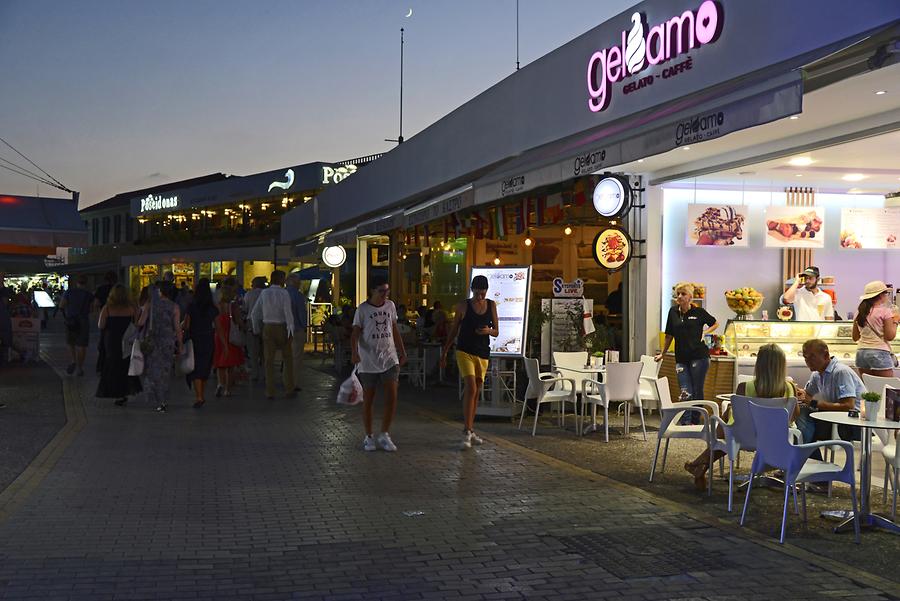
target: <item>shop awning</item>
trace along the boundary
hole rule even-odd
[[[475,203],[480,204],[541,187],[561,182],[684,146],[718,138],[731,133],[780,119],[802,111],[802,72],[793,72],[752,84],[736,82],[702,94],[697,94],[636,119],[606,126],[528,152],[475,183]]]
[[[55,269],[49,269],[44,262],[45,257],[36,255],[8,254],[0,254],[0,272],[4,273],[11,276],[18,275],[28,275],[40,273],[44,273],[48,271],[59,271]]]
[[[332,279],[332,271],[317,267],[310,267],[296,272],[302,280]]]
[[[46,256],[55,252],[57,247],[81,247],[89,245],[87,229],[78,212],[76,203],[69,199],[0,195],[0,253],[15,255],[25,254]]]
[[[405,227],[412,227],[426,223],[472,206],[474,202],[474,185],[470,183],[464,186],[415,206],[405,211]]]
[[[311,257],[317,254],[320,245],[318,239],[314,239],[294,246],[293,256],[297,258]]]
[[[325,238],[324,246],[345,246],[355,245],[357,237],[357,231],[355,227],[328,233]]]
[[[400,209],[359,224],[356,228],[357,235],[362,236],[383,234],[404,225],[404,211]]]

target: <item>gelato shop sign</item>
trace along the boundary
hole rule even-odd
[[[140,213],[171,210],[179,208],[179,198],[177,195],[166,197],[159,195],[150,194],[140,200]]]
[[[621,43],[593,53],[588,61],[587,70],[588,106],[592,112],[601,112],[609,106],[612,92],[612,85],[640,72],[647,67],[665,63],[704,45],[715,42],[721,31],[724,21],[722,9],[715,0],[705,0],[696,11],[689,10],[648,28],[645,16],[639,12],[633,13],[631,30],[621,32]],[[666,67],[661,73],[648,75],[626,85],[624,92],[629,93],[651,85],[660,78],[667,79],[693,68],[692,60],[688,58],[683,61]]]

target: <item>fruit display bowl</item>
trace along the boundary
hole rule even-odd
[[[763,295],[757,291],[751,288],[743,288],[725,292],[726,303],[731,310],[741,317],[754,313],[761,307],[764,299]]]

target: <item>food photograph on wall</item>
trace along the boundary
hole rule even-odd
[[[744,225],[747,219],[747,207],[742,205],[725,205],[691,204],[688,208],[686,246],[719,246],[748,247],[748,241]]]
[[[765,218],[766,228],[766,247],[783,248],[823,248],[825,232],[825,212],[822,207],[808,206],[771,206],[766,208]]]

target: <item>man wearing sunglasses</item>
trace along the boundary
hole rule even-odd
[[[363,387],[364,395],[364,423],[366,434],[363,444],[364,451],[374,451],[380,446],[383,450],[391,452],[398,450],[389,433],[397,404],[399,367],[405,364],[407,359],[403,342],[397,326],[397,313],[394,303],[388,299],[390,289],[385,277],[375,276],[370,281],[370,297],[358,307],[354,317],[351,339],[352,362],[356,367],[357,375]],[[383,386],[385,403],[380,435],[373,439],[373,401],[379,385]]]

